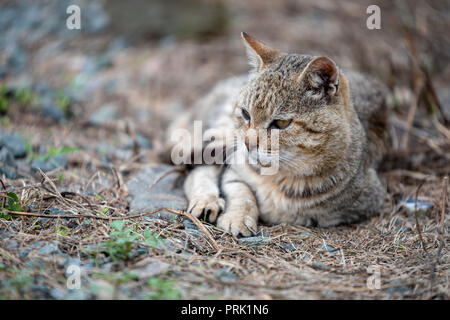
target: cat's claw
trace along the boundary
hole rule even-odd
[[[246,237],[254,235],[257,233],[257,221],[246,213],[238,212],[227,212],[219,217],[217,225],[220,228],[236,237],[240,234]]]
[[[198,218],[203,215],[211,223],[215,222],[219,214],[224,211],[225,205],[225,200],[215,195],[203,195],[193,198],[190,202],[188,208],[188,212],[194,216]]]

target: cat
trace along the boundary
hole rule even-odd
[[[225,164],[196,164],[185,179],[184,188],[189,204],[187,210],[196,217],[204,216],[211,223],[217,222],[217,226],[235,236],[250,236],[257,233],[259,220],[270,225],[282,223],[295,224],[310,227],[326,227],[357,222],[365,219],[381,210],[386,196],[386,191],[376,172],[377,167],[386,151],[388,135],[388,117],[387,88],[380,82],[366,75],[350,70],[342,70],[329,57],[287,53],[274,49],[243,32],[242,37],[252,69],[249,74],[235,77],[221,81],[189,111],[179,116],[168,128],[168,139],[178,129],[183,128],[193,133],[193,120],[201,120],[205,129],[223,130],[225,136],[232,132],[241,138],[231,155],[242,154],[248,159],[253,156],[279,159],[276,174],[264,175],[260,173],[264,166],[260,161]],[[267,141],[276,133],[278,137],[278,148],[262,147],[259,140],[251,146],[248,142],[247,133],[253,129],[267,131]],[[210,143],[225,142],[223,137]],[[170,146],[172,150],[176,141],[172,140]],[[190,157],[196,152],[192,146]]]

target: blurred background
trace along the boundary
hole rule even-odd
[[[247,72],[248,66],[239,32],[244,31],[282,51],[328,55],[340,65],[373,74],[387,84],[391,91],[390,100],[394,107],[392,127],[392,158],[386,169],[398,168],[428,170],[420,167],[432,158],[438,164],[432,168],[432,174],[445,172],[448,160],[450,107],[450,34],[450,3],[446,1],[377,1],[381,10],[381,29],[369,30],[365,24],[369,15],[365,10],[374,1],[288,0],[282,1],[156,0],[102,1],[2,0],[0,4],[0,114],[1,131],[19,141],[24,141],[26,153],[47,154],[50,146],[70,146],[92,151],[104,161],[114,162],[130,159],[139,152],[146,159],[157,161],[157,153],[162,147],[161,135],[168,122],[221,79]],[[4,151],[2,173],[11,178],[32,173],[33,166],[12,160]],[[81,29],[68,30],[66,8],[74,3],[81,9]],[[47,169],[41,161],[33,167]],[[11,157],[21,156],[19,151]]]

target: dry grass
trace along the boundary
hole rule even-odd
[[[436,205],[432,211],[418,219],[422,235],[424,248],[421,243],[414,217],[393,202],[389,203],[390,209],[362,224],[324,229],[311,229],[295,226],[282,225],[262,228],[270,236],[256,247],[242,245],[234,238],[209,224],[204,224],[214,241],[205,234],[184,229],[182,213],[174,220],[146,219],[147,213],[131,216],[127,214],[127,210],[119,207],[121,191],[116,184],[102,192],[102,200],[95,196],[83,196],[59,191],[55,181],[46,176],[41,182],[13,188],[21,197],[22,204],[34,209],[34,213],[50,219],[44,223],[36,217],[22,215],[10,220],[0,219],[1,229],[13,232],[22,249],[31,246],[37,240],[58,241],[60,249],[67,254],[88,259],[83,250],[110,238],[112,219],[127,219],[129,225],[140,235],[147,229],[169,242],[157,247],[138,239],[134,244],[147,247],[149,256],[170,264],[169,272],[162,278],[173,278],[182,298],[301,299],[408,298],[415,299],[448,298],[448,272],[450,265],[447,230],[444,212],[448,206],[440,179],[423,184],[420,196],[434,198]],[[46,262],[46,282],[51,288],[65,286],[64,268],[58,267],[57,256],[38,257]],[[126,274],[147,255],[113,262],[111,274]],[[369,275],[368,266],[379,266],[381,273],[381,289],[370,290],[366,285]],[[2,247],[0,254],[3,264],[9,267],[25,268],[24,261]],[[44,213],[46,209],[56,207],[75,214],[65,222],[64,215],[52,216]],[[87,271],[86,277],[95,279],[102,271],[100,263]],[[145,281],[134,280],[123,284],[137,291],[145,285]],[[235,275],[231,279],[218,276],[217,271],[225,269]],[[119,289],[112,297],[126,298]],[[54,232],[66,225],[67,234]],[[99,215],[103,208],[108,208],[107,215]],[[84,220],[90,218],[91,224],[85,225]],[[110,173],[109,179],[114,182],[114,174]],[[407,188],[414,194],[414,185]],[[322,250],[331,246],[331,251]],[[100,255],[99,261],[107,255]],[[38,273],[43,270],[33,270]]]

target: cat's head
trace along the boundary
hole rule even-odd
[[[239,94],[234,111],[235,122],[244,139],[247,135],[246,149],[249,153],[249,157],[271,158],[278,157],[280,171],[301,175],[314,175],[336,166],[337,162],[341,160],[350,143],[350,131],[354,110],[349,104],[349,91],[346,80],[333,60],[322,56],[316,57],[298,54],[288,54],[272,48],[242,32],[242,37],[247,48],[250,63],[253,67],[249,81]],[[259,132],[257,139],[248,139],[248,132]],[[278,143],[271,146],[271,140],[275,132],[278,136]]]

